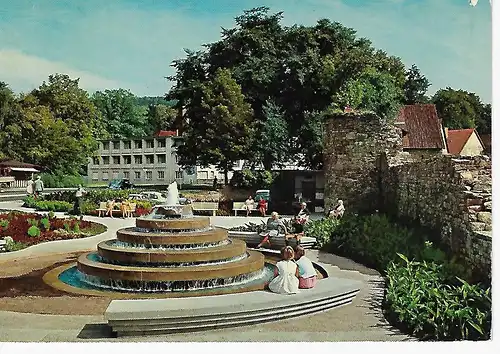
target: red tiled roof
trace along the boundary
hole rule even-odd
[[[177,131],[159,130],[155,135],[155,136],[160,137],[168,137],[177,136]]]
[[[447,140],[449,153],[455,155],[460,154],[463,148],[469,139],[472,134],[474,133],[475,129],[471,128],[470,129],[448,130],[448,135]]]
[[[408,133],[403,138],[403,147],[413,149],[444,149],[445,145],[442,136],[442,127],[434,104],[415,104],[402,107],[395,122],[399,126]]]

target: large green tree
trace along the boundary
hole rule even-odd
[[[229,69],[218,69],[215,73],[213,79],[199,86],[196,92],[191,93],[193,98],[186,107],[187,122],[184,128],[183,143],[178,149],[179,163],[184,166],[199,164],[203,166],[214,165],[224,172],[225,182],[228,183],[228,172],[231,171],[235,162],[245,157],[250,149],[253,137],[252,109],[241,92],[241,88],[232,77]]]
[[[408,105],[415,104],[423,103],[427,103],[429,99],[426,95],[428,89],[431,85],[427,78],[422,74],[417,66],[414,63],[406,72],[406,80],[404,86],[404,103]]]
[[[176,125],[178,113],[176,109],[168,105],[164,104],[150,104],[148,108],[147,115],[147,133],[150,135],[160,130],[172,130],[177,129]]]
[[[1,112],[0,125],[0,146],[4,155],[31,163],[42,165],[52,172],[67,174],[75,174],[84,173],[88,159],[97,148],[96,138],[102,136],[102,124],[99,113],[89,98],[88,94],[78,86],[78,80],[72,80],[66,75],[57,74],[50,76],[48,82],[43,82],[41,86],[30,93],[16,97],[3,86],[0,92],[0,108]]]
[[[147,115],[147,107],[138,105],[136,96],[128,90],[122,89],[114,89],[112,90],[98,91],[93,94],[92,101],[100,112],[103,119],[104,126],[109,138],[114,139],[124,139],[128,138],[141,137],[149,134],[151,130]]]
[[[444,126],[453,129],[475,128],[478,123],[480,123],[487,127],[488,125],[488,118],[485,122],[485,108],[479,97],[474,93],[468,92],[464,90],[457,90],[447,87],[448,88],[438,90],[432,98],[432,102],[435,104],[439,116],[443,121]],[[489,121],[489,127],[491,127],[491,116]]]
[[[236,18],[236,27],[222,30],[222,37],[219,41],[205,45],[205,50],[196,52],[188,51],[186,58],[173,62],[176,72],[170,79],[175,83],[166,98],[176,100],[178,109],[192,105],[196,98],[197,87],[209,80],[219,68],[229,68],[247,100],[252,106],[259,131],[256,135],[256,139],[262,136],[260,130],[265,128],[266,115],[265,111],[266,101],[270,99],[283,109],[283,114],[286,120],[290,139],[294,137],[299,142],[290,148],[284,145],[280,148],[282,153],[293,153],[296,157],[307,156],[304,163],[312,167],[318,167],[317,154],[307,153],[309,141],[308,134],[315,132],[320,135],[322,129],[305,129],[307,112],[322,112],[332,104],[332,97],[344,88],[347,82],[357,78],[370,67],[382,74],[390,75],[395,86],[402,89],[406,79],[404,67],[400,59],[373,48],[369,40],[356,37],[356,31],[325,19],[319,21],[314,26],[293,26],[289,27],[281,25],[282,13],[270,13],[268,8],[260,7],[245,12]],[[254,152],[248,151],[248,158]]]

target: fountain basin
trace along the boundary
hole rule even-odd
[[[260,252],[252,251],[248,251],[248,257],[242,260],[226,263],[212,265],[212,264],[172,268],[129,266],[105,263],[93,260],[89,256],[92,252],[81,255],[78,259],[78,270],[83,273],[105,279],[122,280],[153,281],[177,281],[198,280],[221,279],[233,277],[255,272],[261,270],[264,266],[264,257]]]
[[[173,218],[159,219],[153,219],[146,217],[141,217],[136,219],[136,227],[140,228],[158,230],[183,230],[204,229],[210,227],[210,217],[189,217],[177,219]]]
[[[153,245],[174,245],[193,244],[214,243],[222,241],[227,239],[227,231],[219,228],[214,228],[207,231],[167,233],[143,232],[135,231],[134,226],[133,227],[121,229],[116,232],[117,238],[120,241],[136,244]]]
[[[194,262],[213,261],[227,259],[239,256],[246,253],[246,245],[244,241],[238,240],[233,240],[228,244],[223,244],[219,246],[181,250],[150,249],[145,249],[125,247],[120,247],[116,246],[114,240],[109,240],[98,243],[98,253],[102,258],[119,263],[129,264],[140,263],[183,263]]]

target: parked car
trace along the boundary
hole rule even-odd
[[[141,194],[131,193],[128,198],[130,199],[137,200],[141,200],[145,199],[144,195]]]
[[[114,190],[125,189],[129,189],[133,188],[133,184],[127,179],[124,179],[120,180],[114,180],[109,183],[109,188]]]
[[[266,200],[268,202],[271,200],[270,195],[270,190],[265,189],[261,189],[256,191],[254,200],[257,201],[262,198]]]
[[[162,193],[153,191],[146,191],[141,193],[144,199],[154,202],[159,203],[164,203],[168,200],[167,199]]]

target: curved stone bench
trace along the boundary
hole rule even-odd
[[[257,246],[261,241],[261,237],[257,232],[237,231],[228,231],[230,239],[231,238],[237,239],[245,241],[248,246],[253,247]],[[306,249],[314,247],[316,243],[316,238],[312,237],[302,237],[300,241],[300,245]],[[272,249],[280,249],[285,246],[285,238],[281,239],[273,239]],[[297,239],[289,239],[289,245],[293,247],[297,245]]]
[[[113,300],[107,308],[105,315],[109,325],[117,336],[130,336],[153,335],[210,330],[220,328],[249,325],[259,323],[284,319],[320,312],[351,303],[360,290],[362,282],[353,280],[329,277],[318,282],[314,289],[302,289],[298,294],[290,295],[282,295],[264,291],[256,291],[244,293],[188,298],[125,300]]]

